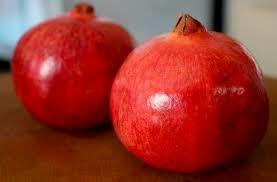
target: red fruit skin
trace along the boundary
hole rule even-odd
[[[207,171],[244,158],[254,149],[264,136],[268,124],[269,112],[269,106],[267,94],[263,81],[262,74],[254,59],[242,45],[229,37],[222,34],[200,30],[187,36],[170,33],[156,37],[137,48],[130,54],[117,75],[113,84],[110,105],[114,128],[119,138],[125,147],[137,157],[152,166],[161,169],[186,173]]]
[[[22,37],[17,46],[13,57],[12,66],[13,81],[16,93],[28,111],[37,119],[43,123],[53,127],[65,129],[88,128],[99,124],[108,118],[109,110],[109,99],[111,86],[115,75],[122,63],[134,46],[133,41],[129,34],[120,26],[106,20],[95,18],[91,20],[84,20],[67,15],[49,20],[40,24],[29,31]]]

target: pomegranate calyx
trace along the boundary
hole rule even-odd
[[[77,4],[72,8],[72,9],[70,13],[71,16],[81,19],[88,20],[93,19],[95,16],[95,11],[93,6],[89,3],[82,2]]]
[[[184,13],[182,13],[178,19],[174,27],[173,32],[177,33],[181,35],[185,35],[197,32],[200,29],[204,29],[203,25],[197,20],[192,17],[188,14]]]

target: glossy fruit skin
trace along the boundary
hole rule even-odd
[[[113,84],[110,105],[114,128],[120,140],[127,149],[137,157],[152,166],[160,169],[186,173],[207,171],[245,158],[260,142],[266,131],[269,115],[269,106],[267,94],[264,84],[262,74],[254,59],[240,43],[225,35],[201,29],[197,32],[185,36],[174,33],[169,33],[156,37],[140,46],[133,51],[123,65],[117,75]]]
[[[63,129],[72,129],[92,127],[104,122],[108,118],[109,112],[109,99],[111,86],[115,75],[124,60],[133,48],[133,40],[125,29],[118,25],[110,21],[99,18],[87,19],[81,19],[66,15],[49,20],[36,26],[22,36],[18,44],[14,53],[12,64],[12,68],[13,80],[16,93],[28,111],[37,119],[43,123],[50,126]]]

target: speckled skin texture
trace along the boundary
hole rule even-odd
[[[154,167],[166,170],[182,172],[197,172],[210,170],[244,158],[253,150],[263,137],[267,128],[269,113],[268,97],[264,85],[262,75],[254,59],[241,44],[220,33],[209,32],[201,28],[197,32],[186,35],[180,35],[176,33],[169,33],[154,38],[134,50],[120,69],[113,84],[110,104],[114,128],[119,138],[125,147],[138,158]]]
[[[16,93],[28,111],[37,119],[43,123],[53,127],[69,129],[84,128],[95,126],[107,119],[109,112],[109,99],[111,86],[115,75],[124,60],[133,48],[133,42],[131,37],[121,26],[106,20],[100,18],[86,19],[80,19],[67,15],[46,21],[30,30],[22,37],[17,46],[14,55],[12,65],[13,79]]]

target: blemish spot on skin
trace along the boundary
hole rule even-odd
[[[227,88],[226,87],[222,87],[220,86],[213,89],[213,95],[216,96],[221,96],[226,95],[227,91]]]
[[[231,93],[239,95],[241,95],[245,92],[244,88],[240,87],[239,87],[234,86],[230,88],[231,92]]]
[[[178,97],[175,95],[170,95],[163,93],[157,93],[153,95],[148,99],[148,105],[155,110],[160,111],[164,111],[169,110],[175,107],[178,103]]]
[[[226,87],[218,86],[220,87],[215,87],[213,90],[213,95],[216,96],[223,96],[230,93],[232,94],[241,95],[245,92],[245,89],[242,87],[233,86],[231,87]]]

